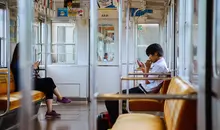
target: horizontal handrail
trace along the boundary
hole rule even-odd
[[[196,100],[197,98],[197,94],[191,94],[181,95],[177,95],[161,94],[103,94],[95,93],[94,95],[95,99],[100,100],[118,100],[135,99],[163,99],[168,100],[169,98],[169,100],[173,99],[184,100]]]
[[[171,75],[171,73],[128,73],[128,75]]]
[[[172,78],[158,77],[121,77],[121,80],[169,80]]]
[[[0,72],[0,74],[8,74],[8,72]]]

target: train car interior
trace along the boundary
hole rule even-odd
[[[220,0],[0,0],[0,130],[220,130],[220,50],[220,4]]]

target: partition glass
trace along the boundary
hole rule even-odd
[[[176,69],[179,70],[179,59],[180,61],[179,56],[180,55],[179,51],[180,47],[179,49],[179,0],[176,0],[176,2],[175,6],[176,4],[175,9],[175,43],[176,49],[175,47],[176,51],[176,58],[177,56],[176,61]],[[179,73],[180,72],[177,72],[177,76]]]
[[[115,28],[113,24],[99,24],[98,27],[98,34],[97,51],[97,55],[98,65],[108,65],[112,63],[116,62],[115,56],[118,44],[116,44],[115,39]]]
[[[192,74],[190,81],[194,84],[199,84],[197,83],[198,79],[198,67],[197,54],[198,38],[198,0],[194,0],[193,16],[192,29],[192,42],[191,40],[192,46],[191,45],[192,49],[192,63],[193,63],[191,67],[192,67],[192,72],[191,76]]]
[[[138,27],[138,32],[137,36],[138,40],[137,47],[137,52],[138,60],[144,63],[145,63],[148,58],[146,54],[146,49],[150,44],[154,43],[158,43],[160,42],[159,35],[159,24],[138,24],[137,29]]]
[[[76,29],[75,25],[68,23],[53,23],[52,39],[51,52],[51,56],[52,64],[75,64],[76,62]]]

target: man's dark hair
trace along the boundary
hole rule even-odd
[[[163,50],[160,44],[154,43],[150,45],[149,45],[146,50],[146,52],[147,56],[152,55],[153,55],[157,52],[159,57],[163,56]]]

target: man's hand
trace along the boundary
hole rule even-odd
[[[33,64],[33,68],[36,69],[39,67],[40,62],[38,61]]]
[[[152,62],[151,60],[147,60],[145,64],[148,69],[150,69]]]

